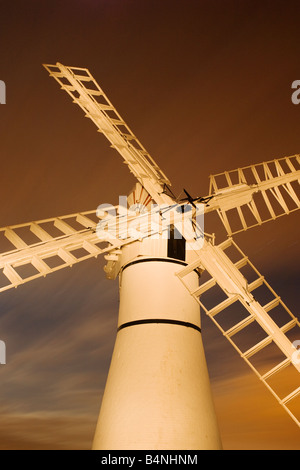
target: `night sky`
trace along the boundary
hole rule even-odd
[[[95,209],[102,203],[117,204],[119,195],[128,195],[135,182],[122,160],[103,137],[42,67],[43,63],[85,67],[89,69],[123,118],[172,182],[173,191],[178,195],[184,186],[193,195],[208,195],[209,175],[277,158],[300,153],[300,107],[292,103],[292,81],[300,80],[299,29],[300,1],[232,0],[46,0],[8,1],[0,0],[0,79],[6,82],[7,104],[0,107],[0,227]],[[90,449],[115,338],[118,306],[118,283],[106,280],[103,270],[104,259],[92,259],[0,295],[0,337],[7,345],[7,364],[0,367],[0,449]],[[203,337],[224,449],[300,449],[300,431],[223,337],[209,319],[202,316]],[[296,316],[299,311],[299,213],[295,213],[236,236],[235,240]],[[209,232],[223,233],[219,227],[207,227]]]

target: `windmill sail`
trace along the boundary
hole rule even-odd
[[[110,214],[99,206],[97,210],[78,213],[6,227],[0,229],[0,292],[7,290],[66,267],[70,267],[77,263],[99,255],[104,253],[107,264],[104,269],[109,279],[115,279],[119,271],[120,267],[117,262],[121,247],[154,235],[158,235],[168,230],[168,218],[164,221],[161,216],[159,206],[152,211],[140,214],[130,211],[121,206],[109,206],[115,215]],[[181,219],[183,214],[179,213],[174,220]],[[149,198],[146,193],[145,197],[148,202]],[[167,207],[164,214],[169,213]],[[182,223],[177,223],[180,228]]]
[[[275,219],[283,215],[292,213],[300,208],[300,155],[296,155],[274,160],[218,174],[210,177],[210,187],[209,196],[212,196],[206,211],[216,210],[229,236]]]
[[[116,149],[123,158],[129,169],[150,195],[157,203],[166,203],[170,202],[170,198],[163,193],[166,184],[170,187],[171,183],[150,155],[142,145],[121,117],[91,74],[88,69],[73,67],[67,67],[59,63],[55,65],[43,65],[49,73],[71,97],[73,101],[84,111],[86,117],[92,120],[97,127],[99,132],[103,133],[110,142],[112,147]]]
[[[185,280],[189,273],[196,269],[208,272],[208,278],[202,281],[197,289],[190,292],[211,319],[278,401],[296,423],[300,427],[299,419],[288,406],[295,404],[295,399],[300,396],[300,387],[296,386],[282,397],[270,382],[277,375],[290,366],[300,373],[300,363],[298,352],[286,333],[298,331],[294,339],[299,338],[300,325],[297,319],[261,275],[232,239],[228,239],[218,246],[214,246],[210,243],[206,242],[197,260],[179,271],[177,275],[186,287],[190,290]],[[260,361],[254,361],[259,353],[268,348],[268,353],[272,344],[272,353],[279,361],[262,372]],[[263,286],[269,293],[267,304],[261,303],[256,300],[257,292]],[[217,286],[220,292],[214,294],[207,305],[204,297]],[[252,272],[251,282],[246,279],[242,272],[246,265]],[[257,328],[251,337],[250,325]],[[229,248],[233,249],[229,256],[225,252]],[[235,255],[234,262],[229,258]],[[266,290],[262,296],[266,298]],[[296,373],[297,379],[299,385],[299,377]]]
[[[120,246],[129,242],[131,240],[120,240],[109,237],[100,239],[96,232],[97,220],[95,211],[89,211],[69,215],[1,228],[0,233],[0,292],[7,290],[56,271],[66,267],[70,267],[77,263],[102,254],[112,252]]]

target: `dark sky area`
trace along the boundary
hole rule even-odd
[[[300,153],[300,107],[291,102],[292,82],[300,78],[299,25],[300,3],[296,1],[262,0],[46,0],[8,1],[0,0],[0,79],[6,82],[7,104],[0,107],[0,227],[95,209],[102,203],[117,204],[119,195],[128,194],[135,181],[118,155],[93,125],[49,76],[42,65],[55,63],[88,68],[127,123],[172,182],[174,193],[179,194],[184,186],[194,195],[208,195],[209,175],[244,166]],[[0,449],[90,449],[116,333],[118,302],[118,283],[106,280],[103,270],[104,260],[91,260],[0,294],[0,338],[7,344],[7,364],[0,367]],[[203,316],[203,336],[224,449],[300,449],[300,431],[210,321]],[[299,311],[299,214],[295,213],[236,236],[236,241],[296,315]]]

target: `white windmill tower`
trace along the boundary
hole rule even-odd
[[[287,335],[300,326],[298,321],[232,239],[232,235],[299,209],[300,157],[296,155],[212,176],[208,196],[194,200],[187,194],[187,203],[176,200],[170,189],[170,182],[124,122],[87,69],[57,65],[44,65],[50,74],[82,109],[120,154],[139,183],[129,197],[132,204],[145,203],[149,210],[141,213],[132,210],[128,213],[121,205],[106,211],[92,211],[2,228],[1,233],[13,245],[11,250],[0,255],[0,267],[7,281],[0,292],[103,253],[107,260],[105,271],[109,279],[120,278],[120,302],[117,337],[93,445],[94,449],[220,449],[221,445],[201,338],[200,307],[204,310],[294,421],[300,426],[293,404],[300,395],[299,377],[296,387],[283,395],[275,389],[271,380],[290,368],[300,373],[300,362],[296,344]],[[229,237],[219,245],[197,225],[197,214],[218,212]],[[276,349],[278,362],[262,372],[253,359],[272,344]],[[243,344],[236,339],[255,323],[264,334]],[[267,302],[258,302],[256,292],[263,285],[271,295]],[[34,272],[22,276],[17,268],[28,265]],[[205,299],[216,287],[219,291],[207,305]],[[248,281],[242,272],[246,266],[254,276]],[[177,240],[174,231],[184,236]]]

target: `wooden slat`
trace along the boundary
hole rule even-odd
[[[8,228],[7,228],[4,233],[5,237],[18,249],[23,249],[27,247],[28,246],[12,229]]]

